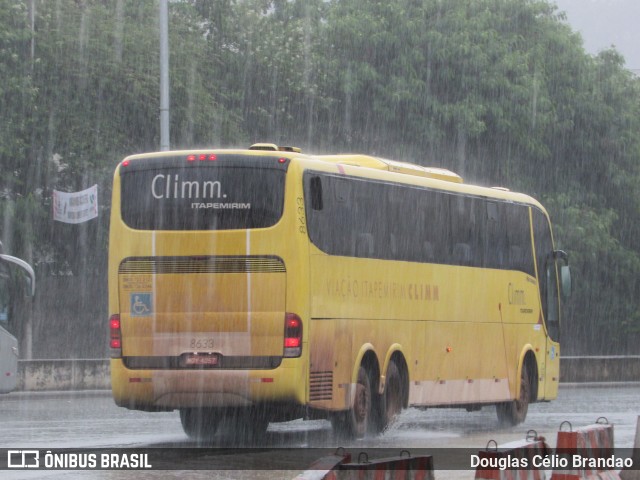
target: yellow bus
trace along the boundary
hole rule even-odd
[[[560,300],[571,288],[566,254],[554,248],[549,218],[542,205],[530,197],[504,189],[467,185],[451,171],[361,155],[305,155],[295,148],[258,143],[247,150],[195,150],[130,155],[117,166],[114,177],[109,250],[109,299],[112,394],[118,406],[148,411],[179,410],[184,431],[193,438],[210,437],[223,423],[230,422],[236,431],[249,427],[254,434],[265,431],[269,422],[303,417],[330,419],[336,429],[355,438],[384,430],[404,407],[444,406],[471,409],[494,404],[500,422],[513,425],[524,421],[529,403],[554,399],[558,392]]]

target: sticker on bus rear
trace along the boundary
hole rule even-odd
[[[130,293],[130,312],[131,316],[141,317],[148,316],[152,314],[152,293]]]

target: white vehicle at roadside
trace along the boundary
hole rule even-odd
[[[35,276],[33,268],[22,259],[2,253],[2,246],[0,242],[0,393],[8,393],[15,389],[17,384],[17,371],[19,351],[18,346],[18,341],[14,334],[15,325],[21,320],[15,317],[15,305],[17,295],[25,294],[32,297],[35,293]],[[20,288],[20,282],[27,287]]]

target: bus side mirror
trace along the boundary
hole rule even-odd
[[[562,297],[566,299],[570,297],[571,295],[572,286],[570,268],[568,264],[568,254],[561,250],[557,250],[553,252],[553,256],[556,261],[559,260],[563,261],[565,263],[560,268],[560,285]]]
[[[33,278],[28,275],[23,276],[25,280],[26,294],[24,294],[28,297],[33,297],[35,294],[35,283]]]

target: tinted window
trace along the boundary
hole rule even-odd
[[[324,252],[336,255],[519,270],[534,276],[534,267],[529,222],[529,210],[527,206],[397,184],[387,183],[315,172],[307,172],[304,178],[308,228],[311,241]]]
[[[490,201],[485,202],[484,218],[486,235],[485,236],[483,248],[484,249],[485,265],[489,268],[503,269],[508,267],[507,258],[507,250],[506,204],[500,202]]]
[[[451,212],[451,258],[453,264],[465,266],[482,266],[484,256],[482,239],[484,227],[484,218],[485,201],[481,199],[459,195],[448,195]]]
[[[204,166],[200,167],[175,167],[156,169],[121,170],[121,212],[124,222],[132,228],[146,230],[217,230],[262,228],[274,225],[282,215],[284,194],[285,171],[266,168],[251,168],[231,166]]]
[[[529,208],[521,205],[511,204],[505,204],[507,245],[506,246],[506,268],[513,270],[519,270],[527,273],[532,276],[535,276],[535,269],[532,248],[532,240],[530,231]]]

